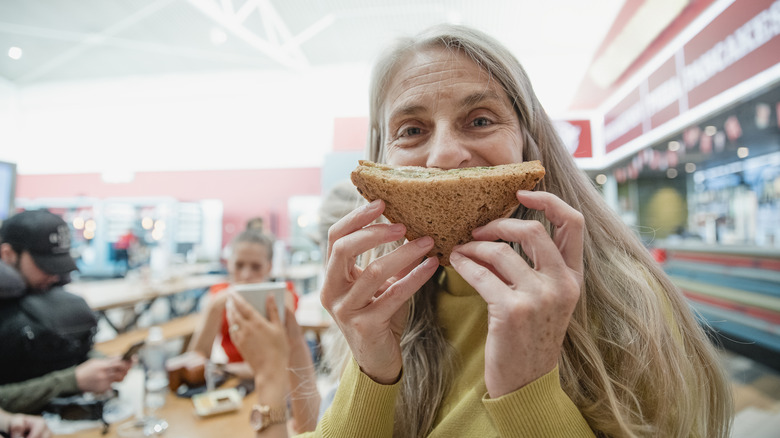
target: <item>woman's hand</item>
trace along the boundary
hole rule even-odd
[[[280,319],[273,295],[268,295],[266,299],[266,307],[268,314],[268,319],[259,314],[245,299],[235,292],[228,292],[226,308],[231,340],[237,348],[246,362],[254,370],[255,376],[276,377],[284,374],[287,367],[290,347],[287,338],[286,329]]]
[[[290,348],[287,338],[285,327],[281,321],[273,294],[266,297],[267,319],[258,313],[245,299],[232,290],[228,295],[226,306],[231,339],[244,359],[254,371],[255,379],[256,395],[258,403],[276,408],[285,408],[288,389],[287,372]],[[286,424],[278,424],[256,435],[266,437],[286,437]]]
[[[485,380],[489,395],[493,398],[512,392],[549,372],[556,366],[571,316],[578,301],[583,284],[583,216],[556,196],[545,192],[519,191],[517,197],[520,203],[529,208],[543,211],[549,222],[556,228],[552,239],[540,222],[514,219],[499,219],[473,231],[474,241],[455,248],[450,258],[452,265],[461,276],[476,289],[488,304],[488,333],[485,355]],[[530,267],[508,244],[499,241],[518,242],[534,265]]]
[[[110,389],[112,383],[122,381],[126,375],[133,362],[123,360],[119,357],[112,358],[95,358],[87,360],[76,367],[75,372],[78,388],[82,391],[87,392],[102,393]]]
[[[421,263],[422,258],[433,246],[433,239],[426,236],[404,244],[392,252],[373,261],[363,270],[356,265],[356,260],[359,255],[381,244],[397,241],[403,237],[406,230],[402,224],[371,224],[384,212],[384,201],[377,200],[348,214],[330,228],[328,239],[328,260],[325,278],[321,293],[321,301],[339,327],[349,345],[354,358],[364,373],[379,383],[389,384],[398,380],[402,365],[400,338],[405,326],[408,310],[407,301],[436,271],[439,261],[430,258]]]

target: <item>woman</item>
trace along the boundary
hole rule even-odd
[[[404,226],[375,223],[385,207],[380,200],[358,209],[330,228],[328,268],[322,290],[322,302],[335,319],[353,355],[343,374],[335,400],[317,426],[324,436],[536,436],[553,437],[603,436],[728,437],[732,410],[730,391],[713,349],[682,297],[630,230],[614,215],[571,158],[534,94],[524,70],[505,48],[480,32],[457,26],[434,27],[415,39],[402,41],[378,62],[372,78],[369,159],[390,164],[450,168],[494,165],[540,159],[548,172],[536,191],[516,193],[520,206],[511,218],[499,219],[473,231],[474,241],[456,248],[446,269],[423,257],[433,245],[429,236],[398,245],[405,232]],[[369,257],[360,261],[360,254],[373,249]]]
[[[227,267],[231,282],[213,286],[200,324],[193,335],[189,349],[207,358],[211,357],[213,344],[219,333],[221,345],[228,359],[227,370],[237,375],[251,377],[255,375],[251,361],[246,361],[242,354],[236,347],[232,339],[237,326],[230,326],[226,316],[226,306],[231,284],[242,284],[266,282],[271,270],[273,241],[269,236],[257,230],[246,230],[235,237],[231,243]],[[293,415],[292,430],[299,432],[313,430],[316,422],[320,399],[317,391],[314,367],[310,351],[292,311],[298,297],[288,289],[286,306],[288,310],[281,334],[287,337],[286,342],[294,347],[282,352],[275,350],[268,338],[257,339],[252,345],[250,355],[275,356],[283,364],[278,370],[282,375],[279,379],[289,381],[292,392],[289,393]]]

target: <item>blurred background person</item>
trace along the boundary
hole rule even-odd
[[[203,312],[203,316],[189,344],[189,350],[198,353],[206,358],[213,358],[212,349],[217,340],[227,358],[226,370],[243,378],[253,378],[254,374],[251,364],[244,361],[244,356],[235,346],[232,339],[236,326],[229,325],[226,315],[226,303],[230,294],[226,293],[233,284],[263,283],[269,279],[273,254],[273,238],[256,230],[246,230],[234,238],[230,245],[230,254],[227,265],[230,282],[213,286],[209,292],[209,298]],[[290,386],[294,390],[290,397],[293,413],[294,430],[299,431],[314,430],[320,397],[316,389],[316,375],[310,351],[293,313],[297,304],[298,299],[289,282],[284,302],[289,317],[285,319],[285,331],[289,344],[296,347],[282,353],[277,353],[268,348],[268,339],[259,338],[251,347],[251,355],[266,355],[283,354],[288,357],[281,358],[286,367]]]
[[[248,220],[246,226],[246,230],[253,230],[261,232],[264,232],[264,219],[261,217],[253,217]]]
[[[61,286],[70,281],[70,273],[77,268],[70,254],[70,236],[67,224],[58,216],[44,210],[20,212],[3,222],[0,232],[0,301],[0,356],[4,358],[0,366],[0,407],[12,412],[38,413],[55,397],[86,392],[102,393],[110,389],[112,383],[123,380],[131,364],[118,358],[99,358],[91,351],[97,322],[94,314],[83,299],[64,290]]]

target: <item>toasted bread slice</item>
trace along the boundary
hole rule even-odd
[[[449,265],[449,256],[453,247],[472,240],[471,231],[493,220],[507,215],[520,205],[515,195],[518,190],[529,190],[535,187],[545,174],[545,170],[539,161],[534,161],[488,167],[479,167],[447,170],[410,166],[398,167],[360,160],[358,167],[351,173],[351,180],[363,197],[370,201],[381,198],[386,204],[384,215],[391,223],[403,223],[407,228],[406,239],[411,240],[424,236],[431,236],[434,240],[434,248],[428,253],[428,257],[437,257],[443,266]]]

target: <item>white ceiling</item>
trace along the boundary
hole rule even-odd
[[[430,25],[442,22],[457,22],[482,29],[508,45],[527,69],[543,102],[551,113],[564,111],[624,0],[335,0],[1,0],[0,5],[0,76],[19,89],[44,83],[96,79],[245,70],[306,70],[341,64],[370,64],[381,48],[396,36],[413,34]],[[11,47],[21,48],[22,56],[16,61],[6,54]]]

